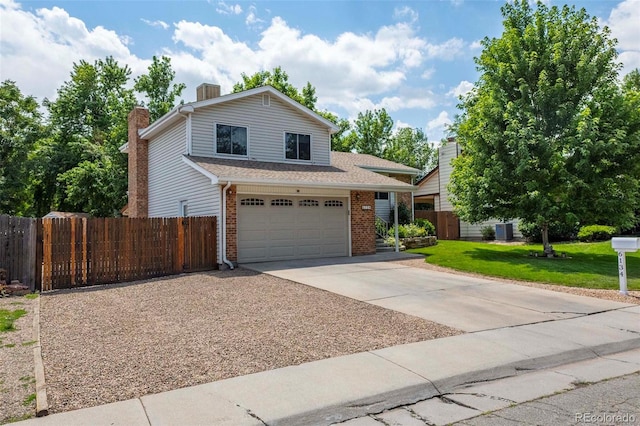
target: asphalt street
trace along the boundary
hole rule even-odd
[[[637,373],[592,384],[586,384],[573,390],[524,403],[470,419],[455,423],[457,425],[481,426],[520,425],[538,425],[543,426],[592,424],[593,425],[635,425],[640,424],[640,373]]]

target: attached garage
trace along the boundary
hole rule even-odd
[[[348,198],[337,196],[333,197],[247,194],[237,194],[237,225],[238,262],[242,263],[311,258],[349,256]]]

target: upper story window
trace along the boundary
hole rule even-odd
[[[247,128],[245,127],[234,126],[230,125],[216,124],[216,154],[226,154],[242,156],[247,156],[248,136]]]
[[[302,160],[311,161],[311,136],[302,134],[290,133],[285,133],[285,151],[286,159],[297,160]]]

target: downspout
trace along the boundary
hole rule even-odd
[[[411,194],[411,218],[412,224],[415,220],[415,208],[414,191],[412,191]],[[413,187],[414,183],[414,178],[412,175],[411,180],[411,184]]]
[[[231,181],[228,181],[226,186],[222,190],[222,227],[222,259],[224,263],[228,265],[231,270],[235,269],[234,268],[233,263],[227,259],[226,254],[226,244],[227,240],[226,231],[227,227],[226,226],[226,207],[227,191],[231,185]]]

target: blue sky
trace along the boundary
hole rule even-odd
[[[351,119],[367,109],[386,108],[398,126],[418,127],[424,129],[430,140],[438,141],[456,113],[457,96],[469,90],[478,77],[473,58],[481,53],[479,41],[486,36],[498,37],[502,30],[499,0],[351,1],[100,1],[28,1],[0,0],[0,80],[13,79],[24,93],[39,98],[55,98],[57,88],[68,79],[73,63],[83,59],[90,61],[110,55],[131,68],[134,77],[145,72],[153,55],[170,55],[178,81],[188,84],[182,98],[187,102],[195,100],[195,86],[203,82],[220,83],[223,94],[229,92],[242,73],[250,74],[280,65],[287,71],[293,84],[300,88],[308,81],[317,87],[318,107]],[[574,1],[566,0],[568,4],[586,8],[588,13],[610,27],[619,44],[620,59],[625,73],[640,65],[640,0],[606,0]],[[546,4],[563,5],[565,1],[546,0]]]

